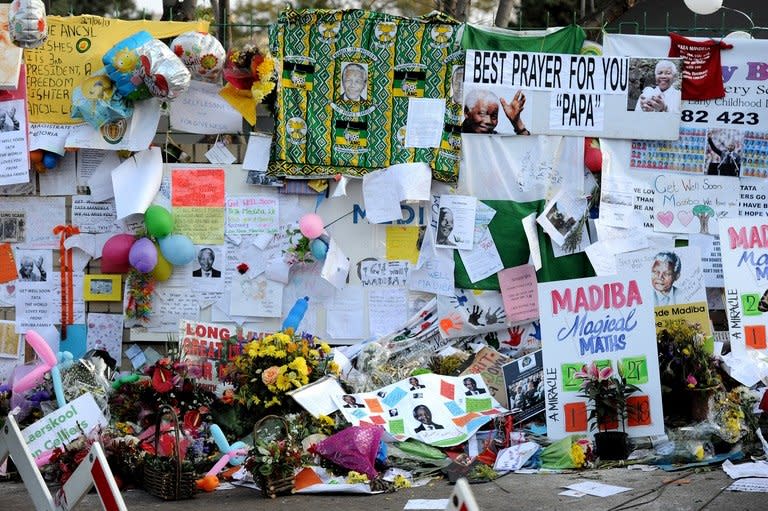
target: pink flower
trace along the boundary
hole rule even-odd
[[[697,384],[698,383],[696,378],[692,375],[688,375],[686,379],[687,385],[690,388],[695,388]]]
[[[574,378],[601,381],[607,380],[613,376],[613,370],[611,366],[609,366],[602,368],[598,368],[596,364],[593,362],[588,365],[584,365],[581,370],[574,373]]]

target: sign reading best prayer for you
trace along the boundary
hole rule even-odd
[[[637,110],[628,99],[631,88],[638,86],[629,82],[632,68],[648,66],[650,61],[658,59],[468,50],[466,56],[463,93],[465,112],[464,132],[498,134],[544,134],[665,140],[677,139],[679,124],[679,108],[673,108],[668,111],[652,112]],[[680,94],[679,83],[674,83],[669,94]],[[679,67],[679,59],[664,59]],[[670,104],[679,106],[679,101]]]
[[[582,380],[574,376],[584,365],[593,362],[599,367],[612,367],[615,374],[621,373],[629,383],[636,385],[642,390],[630,396],[627,401],[628,415],[623,426],[617,422],[607,429],[624,430],[631,436],[663,434],[663,423],[654,321],[653,295],[647,276],[631,275],[625,278],[615,276],[580,279],[539,284],[540,310],[543,350],[547,426],[548,436],[558,438],[571,434],[585,434],[590,430],[588,404],[579,394]]]

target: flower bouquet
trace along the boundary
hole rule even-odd
[[[708,416],[710,399],[721,384],[717,361],[712,354],[712,338],[705,335],[700,324],[681,320],[670,320],[657,334],[657,345],[662,389],[670,397],[678,397],[680,407],[675,403],[665,403],[666,411],[677,410],[688,407],[691,420],[698,421],[705,420]]]
[[[234,88],[241,91],[248,91],[256,103],[260,103],[275,87],[274,75],[275,65],[274,59],[268,51],[261,50],[252,44],[246,44],[241,47],[230,50],[227,56],[223,72],[224,79]]]
[[[581,370],[575,373],[574,377],[582,380],[580,388],[581,392],[580,396],[588,399],[590,403],[590,413],[588,419],[591,423],[591,428],[596,428],[600,431],[595,434],[595,445],[597,456],[603,459],[625,459],[629,453],[627,443],[627,435],[624,429],[624,423],[627,416],[627,398],[632,394],[640,390],[637,386],[628,383],[623,375],[614,376],[613,369],[610,365],[602,367],[593,362],[588,365],[584,365]],[[622,431],[610,431],[620,427]]]
[[[243,346],[242,353],[235,358],[228,371],[227,378],[235,386],[234,401],[256,420],[267,413],[281,414],[291,411],[294,404],[293,400],[286,397],[287,392],[301,387],[317,380],[329,373],[337,374],[339,369],[329,356],[330,346],[309,334],[299,335],[288,329],[249,342]]]

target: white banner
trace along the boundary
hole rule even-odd
[[[637,57],[638,58],[468,50],[466,55],[463,94],[465,116],[463,127],[464,133],[509,134],[538,134],[672,140],[678,137],[680,94],[680,59]],[[654,78],[653,70],[668,67],[671,78]],[[629,78],[638,74],[649,74],[653,82],[633,81]],[[640,106],[653,98],[654,108]]]

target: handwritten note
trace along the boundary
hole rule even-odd
[[[16,330],[21,331],[43,328],[50,326],[54,310],[52,305],[53,297],[52,289],[49,285],[48,287],[19,287],[16,291]]]
[[[188,289],[178,288],[156,289],[153,304],[153,310],[147,330],[154,332],[162,332],[166,333],[177,332],[180,319],[194,319],[198,317],[200,309],[197,297],[194,293],[190,293]]]
[[[392,332],[403,325],[408,318],[408,308],[407,291],[402,288],[393,288],[391,289],[370,289],[368,297],[368,312],[370,332],[372,336],[382,336]]]
[[[77,226],[81,232],[99,234],[99,233],[116,232],[120,230],[117,220],[115,205],[114,201],[110,200],[103,202],[95,202],[87,195],[72,197],[72,223]]]
[[[279,283],[268,280],[262,275],[252,279],[245,275],[238,275],[234,276],[230,292],[229,315],[234,316],[280,317],[282,313],[282,292],[283,286]]]
[[[408,261],[389,261],[365,260],[360,262],[360,278],[361,282],[364,287],[405,287],[407,284],[410,265]]]
[[[239,133],[242,128],[242,116],[218,95],[220,85],[193,80],[185,93],[171,103],[170,114],[170,123],[172,128],[191,133],[204,134]]]
[[[453,294],[455,290],[454,285],[454,262],[452,257],[434,257],[426,260],[420,268],[411,271],[409,279],[409,290],[422,291],[436,294],[449,296]]]
[[[226,203],[226,234],[236,236],[258,234],[274,234],[278,231],[279,217],[279,201],[277,197],[257,196],[250,196],[246,197],[228,197]]]
[[[249,139],[245,155],[242,164],[243,170],[266,171],[269,160],[272,136],[268,134],[258,133],[251,133]]]
[[[225,173],[223,168],[181,168],[172,170],[171,176],[172,196],[171,200],[177,231],[185,234],[198,244],[222,244],[224,240],[225,212]]]
[[[477,282],[487,277],[496,273],[504,268],[500,255],[487,225],[475,226],[474,244],[472,250],[460,250],[458,251],[467,272],[468,276],[472,282]]]
[[[446,104],[444,99],[434,98],[409,98],[406,129],[405,147],[429,148],[439,146],[443,131]]]
[[[537,281],[534,265],[527,264],[502,270],[498,273],[498,277],[505,311],[508,321],[513,322],[527,321],[538,318],[539,314],[538,307]]]
[[[333,298],[328,301],[326,308],[326,328],[328,336],[333,339],[363,339],[367,337],[367,330],[360,304],[364,303],[364,292],[361,286],[350,285],[341,290],[337,290]]]

